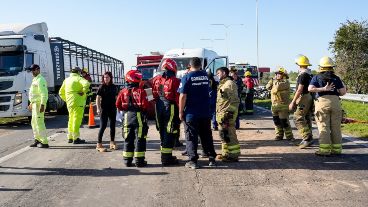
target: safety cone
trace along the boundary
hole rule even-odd
[[[93,107],[92,103],[90,103],[89,110],[89,115],[88,128],[95,128],[99,126],[95,124],[94,113]]]

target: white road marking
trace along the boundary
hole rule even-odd
[[[0,164],[19,155],[29,150],[30,149],[32,148],[28,146],[25,147],[20,149],[12,153],[0,158]],[[61,134],[62,133],[56,133],[48,137],[48,140],[52,140],[53,139],[57,136]]]

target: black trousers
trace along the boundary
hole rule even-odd
[[[204,152],[208,153],[209,157],[210,158],[214,158],[216,157],[216,153],[214,149],[213,138],[211,128],[211,119],[209,118],[201,118],[188,122],[184,122],[185,132],[186,144],[186,148],[188,156],[191,161],[197,161],[199,157],[197,153],[198,143],[198,138],[199,136]]]
[[[105,129],[106,129],[108,120],[110,121],[110,133],[111,141],[114,141],[115,137],[115,133],[116,115],[116,108],[111,108],[113,109],[102,109],[101,113],[100,122],[100,129],[98,135],[98,143],[102,143],[102,139]]]

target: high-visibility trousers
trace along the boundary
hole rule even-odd
[[[228,121],[228,122],[225,127],[224,123],[219,122],[219,134],[221,139],[222,145],[222,156],[225,157],[238,158],[240,154],[240,147],[239,142],[237,138],[235,125],[236,115],[237,117],[237,112],[233,114],[233,118],[229,120]]]
[[[40,108],[41,104],[39,103],[32,103],[32,115],[31,124],[34,136],[34,138],[43,144],[48,144],[46,126],[45,128],[44,116],[44,112],[40,113]],[[45,106],[44,106],[45,108],[47,107]]]
[[[71,107],[67,107],[69,113],[68,128],[68,139],[73,140],[75,140],[79,138],[80,136],[80,128],[84,114],[84,106],[75,106]]]

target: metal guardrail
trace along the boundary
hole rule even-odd
[[[354,94],[348,93],[345,95],[340,97],[341,99],[346,100],[357,101],[365,103],[368,103],[368,95],[366,94]]]

